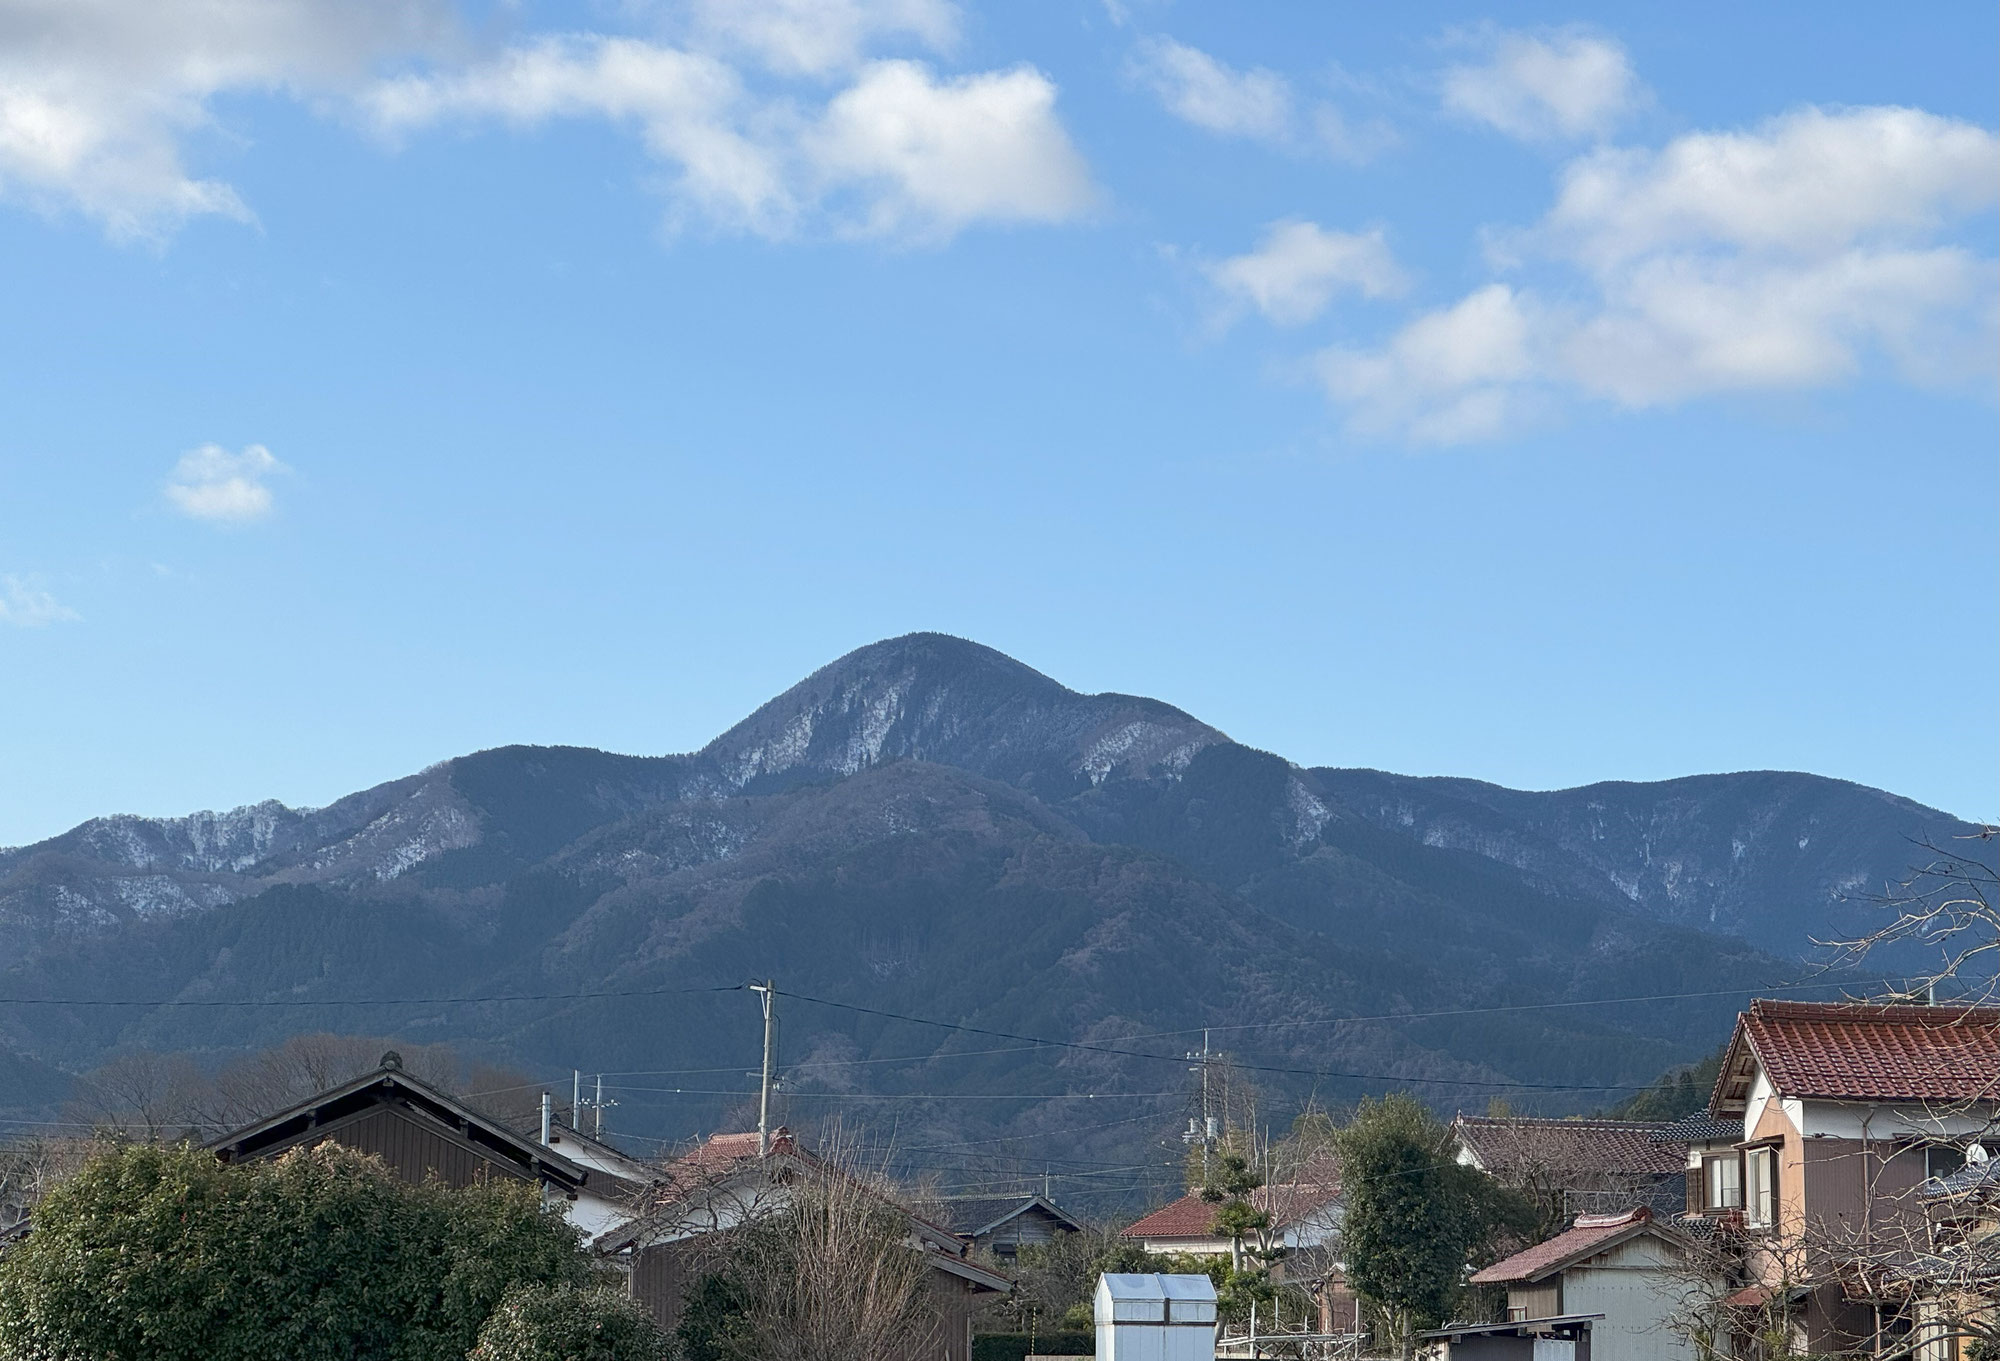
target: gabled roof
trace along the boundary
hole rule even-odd
[[[1472,1284],[1515,1284],[1539,1281],[1622,1242],[1649,1233],[1673,1240],[1674,1236],[1654,1223],[1650,1209],[1639,1207],[1619,1215],[1579,1215],[1570,1229],[1474,1273],[1469,1279]]]
[[[1758,1068],[1784,1097],[1853,1101],[2000,1101],[2000,1006],[1796,1002],[1758,999],[1738,1018],[1709,1106],[1715,1117],[1743,1109]]]
[[[512,1167],[518,1174],[554,1185],[568,1193],[586,1183],[588,1170],[499,1121],[474,1109],[402,1070],[400,1060],[391,1053],[380,1068],[222,1136],[204,1145],[226,1163],[264,1156],[330,1136],[341,1124],[387,1106],[496,1162]]]
[[[1459,1141],[1485,1171],[1503,1179],[1531,1168],[1555,1169],[1585,1177],[1609,1175],[1670,1175],[1684,1170],[1684,1156],[1666,1142],[1653,1139],[1666,1128],[1666,1122],[1459,1115],[1452,1126]]]
[[[1203,1239],[1216,1237],[1213,1227],[1219,1205],[1202,1199],[1198,1193],[1190,1193],[1126,1226],[1120,1237],[1136,1239],[1194,1238]],[[1253,1207],[1271,1215],[1274,1228],[1281,1230],[1310,1216],[1340,1197],[1340,1185],[1333,1183],[1283,1183],[1255,1188],[1248,1198]]]
[[[661,1183],[665,1176],[659,1167],[647,1163],[600,1139],[587,1135],[564,1124],[552,1125],[550,1147],[579,1164],[592,1174],[592,1190],[615,1189],[629,1192]],[[599,1181],[607,1183],[607,1188],[599,1188]]]
[[[1081,1222],[1039,1194],[1024,1194],[1012,1196],[952,1196],[939,1198],[936,1202],[938,1217],[944,1227],[963,1237],[976,1238],[993,1231],[1030,1210],[1039,1208],[1073,1231],[1081,1231],[1084,1227]]]

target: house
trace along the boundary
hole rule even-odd
[[[957,1235],[970,1241],[975,1250],[984,1250],[1004,1263],[1014,1261],[1020,1247],[1047,1244],[1059,1236],[1082,1231],[1082,1223],[1040,1194],[1008,1196],[944,1196],[932,1203],[936,1220]]]
[[[1271,1243],[1295,1250],[1326,1247],[1337,1235],[1342,1215],[1339,1181],[1336,1174],[1324,1180],[1273,1184],[1256,1188],[1248,1197],[1253,1207],[1271,1215]],[[1230,1255],[1231,1241],[1213,1230],[1218,1206],[1193,1191],[1128,1225],[1120,1235],[1154,1254]]]
[[[598,1138],[586,1135],[560,1122],[552,1122],[547,1147],[588,1171],[588,1181],[567,1204],[566,1217],[582,1231],[588,1242],[626,1225],[667,1180],[659,1166],[641,1161]]]
[[[732,1233],[763,1216],[781,1211],[791,1200],[794,1187],[811,1178],[833,1178],[887,1204],[904,1218],[907,1248],[921,1254],[927,1269],[927,1286],[941,1321],[939,1333],[919,1354],[883,1357],[880,1361],[970,1361],[974,1312],[986,1299],[1013,1289],[1010,1280],[969,1260],[971,1242],[864,1187],[801,1146],[788,1130],[779,1128],[760,1149],[759,1134],[717,1134],[667,1166],[642,1211],[592,1243],[593,1249],[627,1274],[630,1292],[669,1331],[679,1323],[690,1290],[727,1260]]]
[[[1703,1178],[1702,1215],[1741,1229],[1745,1285],[1724,1301],[1741,1312],[1746,1340],[1777,1331],[1793,1352],[1878,1351],[1906,1337],[1919,1320],[1923,1272],[1916,1268],[1928,1251],[1933,1230],[1922,1188],[1961,1171],[1970,1144],[1991,1131],[2000,1110],[2000,1006],[1790,1002],[1759,999],[1737,1019],[1707,1114],[1736,1135],[1732,1144],[1715,1137],[1690,1144],[1689,1167]]]
[[[215,1139],[207,1145],[224,1164],[275,1157],[293,1148],[331,1143],[380,1157],[405,1180],[419,1182],[433,1178],[460,1189],[494,1176],[538,1182],[545,1197],[568,1205],[584,1193],[592,1175],[583,1165],[461,1102],[404,1071],[400,1057],[391,1050],[375,1070]]]
[[[1272,1223],[1264,1235],[1269,1247],[1282,1247],[1287,1255],[1274,1267],[1273,1278],[1306,1287],[1317,1305],[1319,1332],[1349,1334],[1360,1332],[1359,1301],[1348,1288],[1336,1248],[1343,1212],[1338,1164],[1325,1156],[1303,1169],[1298,1179],[1257,1187],[1248,1198],[1253,1207],[1270,1215]],[[1147,1252],[1162,1255],[1229,1256],[1231,1240],[1214,1232],[1217,1205],[1192,1192],[1136,1220],[1121,1231],[1119,1237],[1135,1242]]]
[[[1636,1204],[1646,1204],[1662,1216],[1677,1213],[1685,1203],[1684,1158],[1678,1146],[1662,1139],[1666,1122],[1460,1115],[1452,1122],[1458,1161],[1530,1194],[1545,1205],[1554,1221],[1565,1223],[1582,1213],[1620,1213]]]
[[[1581,1316],[1593,1317],[1589,1348],[1596,1361],[1692,1361],[1695,1348],[1672,1328],[1683,1307],[1688,1257],[1686,1241],[1655,1219],[1649,1207],[1639,1206],[1620,1214],[1580,1215],[1566,1231],[1476,1272],[1470,1278],[1471,1284],[1506,1287],[1508,1321],[1522,1323]]]

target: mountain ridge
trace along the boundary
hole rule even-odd
[[[188,1049],[214,1059],[312,1027],[467,1043],[554,1070],[704,1068],[755,1040],[700,990],[770,975],[829,1002],[1063,1040],[1232,1027],[1270,1071],[1271,1100],[1350,1099],[1392,1077],[1436,1100],[1514,1090],[1552,1109],[1580,1109],[1711,1047],[1736,1003],[1699,994],[1798,982],[1809,930],[1840,925],[1855,884],[1896,874],[1907,836],[1943,836],[1964,825],[1893,794],[1782,771],[1522,792],[1474,781],[1300,765],[1242,745],[1173,706],[1134,695],[1083,695],[976,642],[921,633],[866,646],[818,670],[691,754],[628,757],[587,748],[510,746],[467,754],[308,811],[271,803],[177,819],[100,818],[0,857],[0,996],[244,1001],[242,1009],[0,1007],[0,1052],[76,1072],[118,1051]],[[903,1129],[1012,1138],[1063,1127],[1058,1092],[1083,1082],[1143,1091],[1186,1064],[1029,1049],[972,1061],[945,1031],[822,1006],[789,1022],[800,1112],[882,1101]],[[629,1118],[663,1137],[741,1112],[721,1091],[656,1093],[640,1082],[618,1093]],[[414,1007],[394,997],[547,996],[548,1003]],[[1602,999],[1679,993],[1685,1000],[1577,1006]],[[1439,996],[1491,1014],[1454,1019]],[[1136,1157],[1109,1132],[1100,1151]]]

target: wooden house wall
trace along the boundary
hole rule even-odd
[[[1508,1292],[1508,1307],[1510,1316],[1525,1319],[1557,1317],[1564,1312],[1561,1291],[1561,1279],[1559,1275],[1541,1282],[1511,1286]]]
[[[435,1127],[414,1120],[392,1107],[379,1107],[363,1115],[328,1128],[302,1143],[313,1145],[328,1142],[382,1158],[403,1180],[418,1184],[433,1175],[446,1185],[461,1189],[497,1174],[525,1180],[525,1171],[513,1161],[491,1156]],[[258,1156],[274,1156],[275,1149]]]
[[[1846,1139],[1823,1138],[1803,1140],[1804,1169],[1802,1184],[1805,1219],[1815,1236],[1837,1241],[1860,1241],[1871,1234],[1920,1235],[1924,1221],[1916,1192],[1924,1177],[1924,1153],[1920,1146],[1903,1147]]]
[[[1061,1233],[1068,1231],[1068,1226],[1038,1206],[1018,1214],[988,1234],[976,1240],[977,1245],[1004,1256],[1012,1256],[1021,1246],[1045,1245]]]

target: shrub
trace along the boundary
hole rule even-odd
[[[627,1296],[608,1288],[521,1286],[510,1291],[486,1323],[466,1361],[656,1361],[667,1353],[667,1338],[641,1306]]]
[[[211,1153],[187,1147],[128,1146],[107,1151],[40,1202],[31,1235],[0,1258],[0,1357],[15,1361],[325,1361],[366,1356],[392,1361],[461,1361],[507,1290],[520,1283],[584,1286],[592,1273],[573,1228],[541,1205],[537,1187],[498,1181],[464,1190],[406,1183],[376,1159],[325,1144],[271,1161],[224,1167]]]

